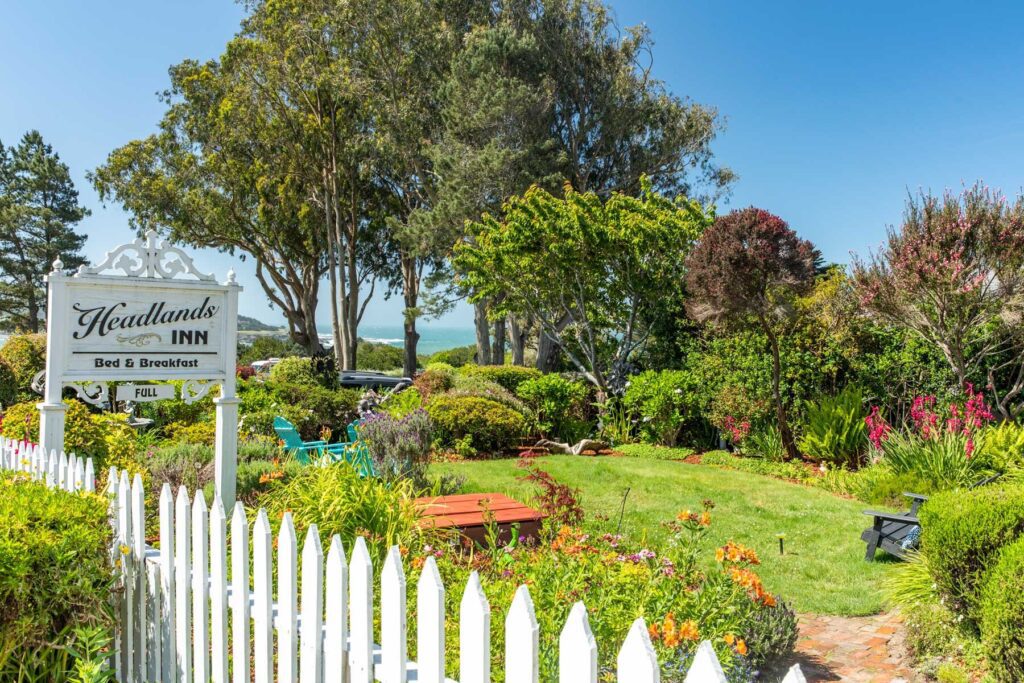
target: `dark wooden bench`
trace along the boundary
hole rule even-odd
[[[899,513],[890,513],[868,510],[865,514],[873,517],[873,523],[871,527],[863,531],[861,537],[867,544],[865,559],[869,561],[873,560],[876,552],[879,548],[901,559],[906,559],[907,552],[902,546],[904,541],[913,529],[921,527],[917,514],[920,506],[929,497],[905,491],[903,495],[913,500],[910,511]]]
[[[862,532],[861,537],[867,544],[865,559],[871,561],[879,548],[900,559],[906,559],[908,550],[903,548],[903,542],[913,529],[921,527],[917,514],[920,507],[929,497],[920,494],[905,492],[902,494],[913,501],[909,511],[901,513],[890,513],[868,510],[863,513],[874,518],[872,526]],[[1000,478],[998,473],[975,482],[967,488],[972,489],[988,484]]]
[[[536,538],[539,534],[544,514],[519,502],[497,493],[480,494],[463,494],[447,496],[419,498],[415,502],[420,511],[420,526],[424,528],[445,529],[455,529],[465,540],[480,544],[486,542],[488,523],[498,525],[498,542],[504,544],[511,540],[513,530],[517,530],[518,534],[527,538]]]

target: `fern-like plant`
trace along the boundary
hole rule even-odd
[[[843,465],[856,465],[868,446],[867,429],[864,419],[866,414],[861,389],[849,385],[835,397],[825,397],[808,408],[806,421],[800,443],[801,450],[807,455],[813,458]]]

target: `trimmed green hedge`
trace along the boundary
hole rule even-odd
[[[44,484],[28,481],[24,476],[0,475],[0,583],[0,681],[65,680],[73,664],[70,649],[76,645],[76,630],[87,627],[113,628],[109,602],[113,579],[109,555],[111,531],[107,517],[107,500],[99,495],[73,494],[47,488]]]
[[[997,563],[986,573],[980,603],[981,629],[984,647],[991,674],[999,683],[1017,683],[1024,680],[1024,537],[1001,550]]]
[[[519,413],[493,400],[474,396],[455,396],[442,394],[431,399],[425,408],[433,421],[436,440],[444,447],[451,447],[468,436],[472,439],[471,447],[482,452],[494,452],[507,450],[516,447],[520,439],[526,435],[528,426],[526,419]]]
[[[920,517],[922,526],[921,545],[928,558],[930,567],[939,592],[943,595],[952,610],[976,620],[979,595],[985,571],[994,563],[999,550],[1024,533],[1024,486],[990,486],[968,491],[949,491],[934,496],[921,508]]]
[[[522,366],[506,365],[466,365],[457,370],[464,374],[481,376],[502,386],[514,394],[523,382],[540,377],[544,374],[535,368]]]

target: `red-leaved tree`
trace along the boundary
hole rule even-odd
[[[864,310],[881,321],[912,330],[940,349],[955,374],[962,390],[973,377],[984,378],[1002,418],[1014,418],[1024,411],[1024,300],[1024,197],[1018,197],[1014,203],[978,184],[957,195],[947,191],[941,198],[926,193],[908,201],[901,227],[889,231],[888,239],[879,252],[867,260],[855,259],[853,266],[854,281]]]
[[[686,309],[694,319],[727,329],[753,327],[763,332],[769,341],[772,363],[773,392],[779,429],[788,459],[799,458],[781,390],[781,369],[779,337],[794,314],[793,300],[808,291],[813,285],[819,254],[811,242],[799,238],[782,219],[764,210],[752,207],[732,212],[720,218],[705,232],[688,258],[686,283],[690,298]]]

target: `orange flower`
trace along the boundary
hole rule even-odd
[[[722,548],[718,548],[716,551],[716,561],[720,563],[724,562],[725,556],[725,550]]]
[[[744,640],[742,639],[737,639],[736,650],[741,656],[747,656],[748,650]]]
[[[711,516],[709,511],[705,510],[700,516],[698,522],[702,526],[710,526],[711,522]]]
[[[699,633],[697,625],[694,620],[686,620],[679,628],[678,632],[681,639],[693,641],[699,640]]]
[[[412,559],[411,564],[412,568],[417,570],[422,569],[425,563],[425,558],[421,557],[416,557]]]

